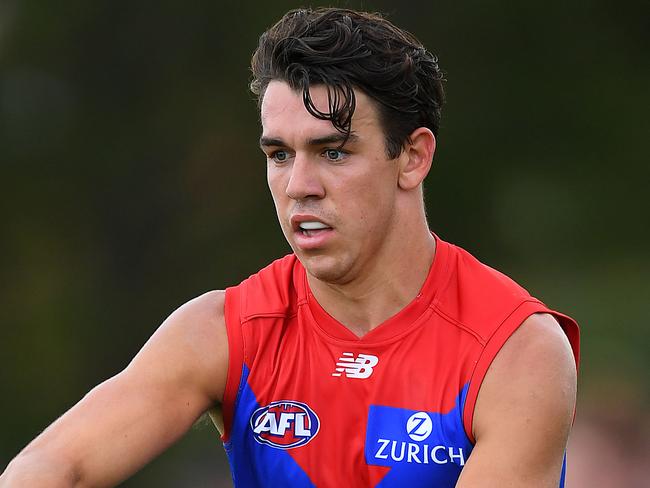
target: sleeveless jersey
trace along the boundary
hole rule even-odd
[[[464,250],[436,238],[436,253],[426,281],[417,297],[400,312],[360,338],[330,316],[311,295],[305,269],[293,254],[281,258],[235,287],[226,290],[225,314],[230,354],[228,375],[223,407],[225,433],[222,438],[229,460],[235,486],[247,488],[260,487],[453,487],[473,450],[472,418],[480,385],[495,355],[520,324],[534,312],[552,313],[567,334],[578,361],[578,325],[567,316],[551,310],[506,276],[481,263]]]

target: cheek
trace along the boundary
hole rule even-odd
[[[383,206],[389,203],[395,197],[397,189],[397,176],[394,170],[394,163],[383,160],[379,160],[374,162],[372,166],[373,170],[365,174],[361,181],[358,182],[358,187],[362,188],[367,200],[373,205]]]
[[[267,168],[267,182],[272,198],[278,211],[281,205],[283,196],[287,196],[284,190],[285,187],[281,175]]]
[[[396,188],[397,184],[391,173],[385,171],[368,174],[350,181],[351,185],[346,185],[344,196],[340,204],[344,212],[348,212],[353,221],[360,223],[365,228],[365,232],[375,232],[378,227],[382,227],[392,215],[395,204]]]

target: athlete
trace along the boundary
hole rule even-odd
[[[436,59],[415,38],[377,15],[340,9],[292,10],[262,36],[253,60],[253,92],[259,97],[262,132],[259,144],[266,156],[268,182],[282,230],[294,251],[233,288],[209,292],[183,305],[166,320],[123,372],[99,385],[33,441],[12,461],[0,479],[0,487],[116,486],[183,435],[203,412],[209,411],[222,434],[236,486],[408,487],[557,487],[563,485],[565,450],[575,408],[578,331],[574,320],[546,307],[513,281],[432,233],[426,221],[422,186],[432,164],[443,99],[442,76]]]

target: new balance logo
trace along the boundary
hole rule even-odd
[[[373,372],[373,368],[378,364],[378,359],[375,355],[360,354],[355,358],[353,353],[348,352],[344,352],[336,364],[335,372],[332,373],[332,376],[339,377],[345,374],[346,377],[351,378],[364,379],[370,377]]]

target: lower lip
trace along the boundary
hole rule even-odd
[[[298,248],[302,250],[311,250],[323,247],[332,236],[334,231],[331,229],[322,229],[324,230],[311,231],[311,235],[306,235],[299,231],[294,231],[294,241]]]

